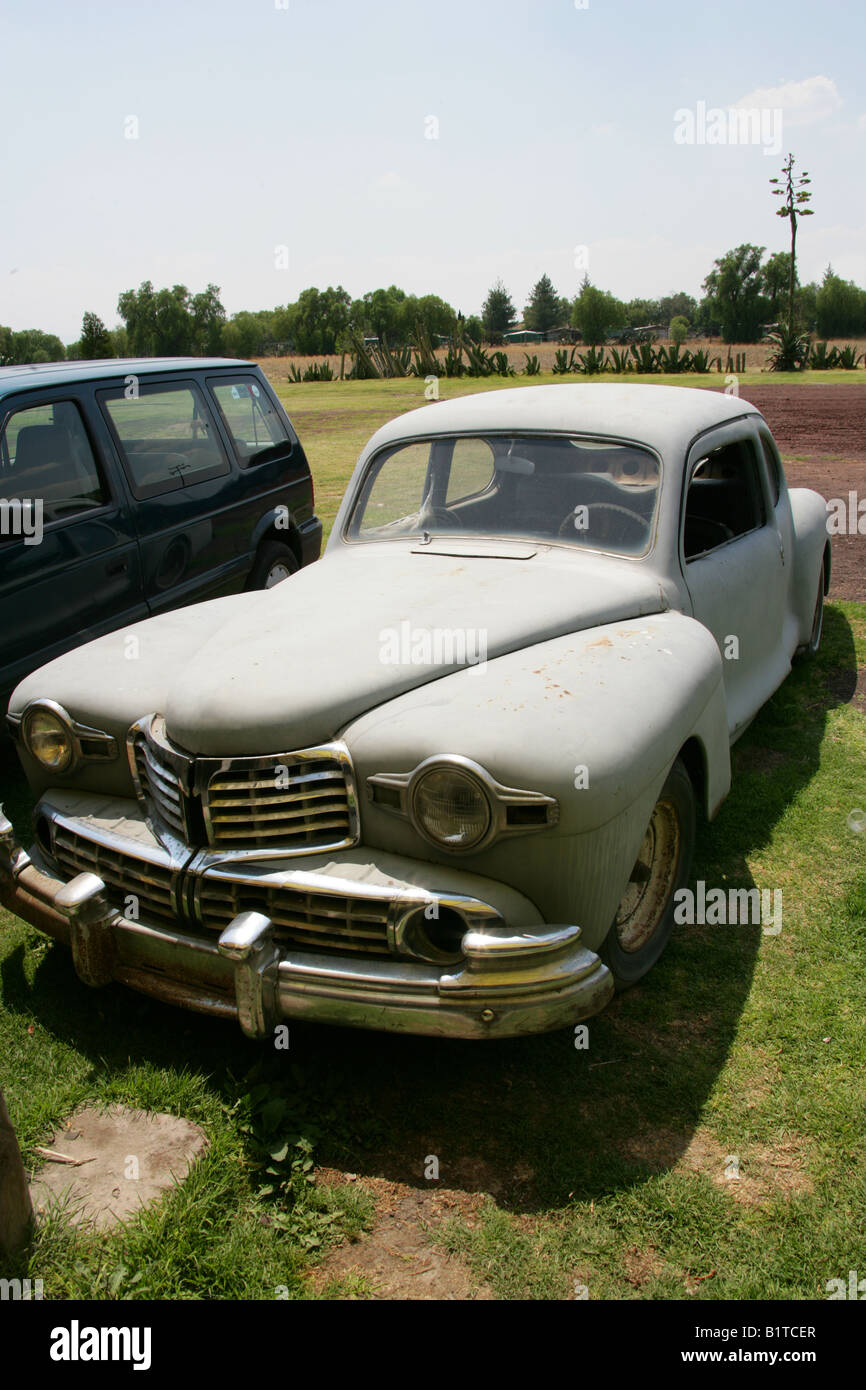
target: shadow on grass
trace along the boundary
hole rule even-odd
[[[641,986],[618,997],[602,1015],[589,1021],[589,1048],[578,1051],[571,1030],[483,1045],[291,1023],[288,1052],[245,1041],[231,1025],[172,1009],[114,986],[95,995],[78,982],[65,949],[51,948],[38,968],[32,988],[25,981],[20,950],[2,962],[5,1007],[35,1014],[45,1028],[84,1052],[103,1081],[119,1077],[132,1065],[200,1071],[226,1099],[235,1094],[235,1078],[269,1082],[318,1133],[316,1163],[429,1189],[424,1169],[433,1155],[439,1160],[439,1187],[489,1192],[503,1208],[525,1212],[562,1204],[569,1198],[594,1199],[672,1166],[687,1147],[709,1094],[727,1058],[751,984],[762,929],[758,926],[678,927],[664,957]],[[773,887],[753,884],[746,862],[767,844],[781,815],[816,772],[828,712],[856,694],[857,672],[851,629],[841,610],[827,609],[823,650],[817,661],[798,665],[734,750],[733,790],[713,825],[700,829],[692,877],[712,887]]]

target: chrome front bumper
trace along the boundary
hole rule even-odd
[[[100,987],[114,980],[156,998],[198,1011],[237,1018],[244,1033],[253,1038],[268,1038],[282,1021],[295,1018],[347,1026],[461,1038],[494,1038],[539,1032],[569,1026],[602,1010],[614,993],[613,977],[597,955],[580,945],[580,928],[574,925],[509,926],[494,906],[436,888],[437,866],[403,859],[406,877],[397,900],[403,910],[435,902],[451,908],[458,899],[470,919],[458,965],[441,965],[395,956],[371,958],[294,946],[279,940],[271,917],[259,911],[240,911],[218,934],[194,922],[132,920],[107,900],[105,882],[94,873],[82,872],[66,881],[32,859],[16,842],[12,826],[0,811],[0,900],[9,910],[70,947],[77,975],[87,984]],[[287,866],[280,869],[280,881],[290,891],[300,882],[308,890],[310,873]],[[328,872],[328,891],[358,893],[358,879],[342,879]],[[395,899],[395,879],[388,888],[373,883],[364,891]]]

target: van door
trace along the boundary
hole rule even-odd
[[[138,547],[127,498],[118,479],[110,477],[98,445],[87,426],[83,403],[65,392],[62,399],[40,392],[37,404],[33,394],[5,399],[0,427],[0,693],[4,703],[20,679],[49,660],[101,634],[147,616],[143,595]]]
[[[202,388],[194,379],[153,381],[136,378],[133,385],[97,391],[97,397],[110,426],[136,505],[136,521],[141,549],[145,598],[152,613],[240,590],[251,565],[249,536],[242,534],[235,508],[244,485],[238,469],[230,460]]]

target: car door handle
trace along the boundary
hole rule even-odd
[[[113,577],[127,572],[128,568],[128,562],[125,558],[111,563],[106,566],[106,572],[109,577]]]

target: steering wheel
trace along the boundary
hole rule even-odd
[[[575,525],[575,509],[564,519],[557,533],[558,539],[571,539],[583,543],[590,541],[613,541],[624,544],[632,539],[636,542],[643,541],[649,529],[649,522],[640,513],[622,505],[604,502],[592,502],[585,505],[588,520],[591,513],[603,513],[612,519],[595,528],[590,525],[580,528]],[[617,530],[614,518],[625,519],[625,526],[620,520],[619,534],[614,534]]]

